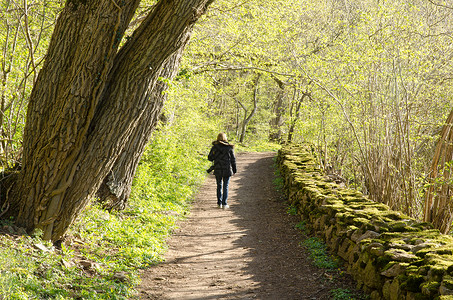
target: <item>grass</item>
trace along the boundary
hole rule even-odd
[[[300,230],[304,235],[308,236],[310,234],[310,230],[307,228],[305,220],[303,220],[301,221],[295,225],[295,228]]]
[[[57,249],[51,244],[41,240],[39,231],[33,236],[21,234],[21,230],[8,220],[1,221],[0,228],[3,234],[0,234],[0,299],[129,299],[135,295],[134,287],[139,283],[139,270],[158,263],[163,260],[163,254],[166,250],[166,239],[174,229],[178,221],[185,217],[188,212],[194,194],[206,175],[208,161],[194,149],[199,146],[196,141],[188,140],[186,146],[182,142],[175,146],[166,141],[171,138],[168,132],[154,137],[154,142],[146,152],[137,171],[127,209],[123,211],[108,213],[93,203],[84,210],[79,219],[69,230],[61,249]]]
[[[368,295],[361,294],[351,290],[342,288],[338,288],[330,291],[331,297],[332,295],[332,300],[365,300],[370,299]]]
[[[68,267],[63,267],[62,260],[70,257],[62,251],[58,251],[54,249],[52,244],[41,240],[39,236],[13,235],[9,235],[1,234],[0,239],[0,295],[6,299],[73,299],[74,294],[66,288],[74,284],[77,288],[79,282],[83,282],[83,278],[76,268]],[[12,227],[13,226],[10,222],[2,221],[1,225],[3,229]]]
[[[290,215],[296,216],[298,214],[298,210],[296,206],[293,206],[291,205],[287,207],[287,213]]]
[[[302,245],[308,249],[310,259],[312,259],[314,265],[320,268],[325,269],[333,270],[339,267],[338,260],[329,254],[327,250],[327,247],[323,241],[316,237],[310,237],[302,242]]]

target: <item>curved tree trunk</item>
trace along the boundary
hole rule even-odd
[[[194,23],[204,11],[212,0],[175,0],[159,1],[133,35],[117,54],[116,49],[139,1],[135,0],[117,2],[110,0],[69,0],[56,25],[45,64],[32,91],[24,134],[24,149],[23,166],[12,195],[12,212],[17,212],[17,223],[29,230],[36,228],[43,229],[45,239],[59,240],[92,196],[96,192],[124,147],[124,143],[141,125],[138,121],[157,104],[148,101],[163,64],[174,53],[186,45]]]
[[[150,108],[151,110],[143,114],[139,122],[140,126],[131,135],[125,144],[124,148],[114,164],[108,175],[104,180],[96,194],[100,202],[105,209],[112,210],[121,210],[125,208],[128,199],[131,191],[132,182],[141,157],[145,150],[147,144],[155,127],[162,110],[163,105],[166,99],[165,91],[168,86],[165,80],[172,80],[176,74],[179,67],[182,52],[181,49],[170,57],[170,59],[165,63],[159,76],[164,80],[159,80],[149,96],[149,102],[154,103]]]

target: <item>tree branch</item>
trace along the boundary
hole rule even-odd
[[[193,74],[198,74],[206,72],[217,71],[237,71],[250,70],[254,70],[282,76],[291,77],[297,77],[297,75],[293,74],[283,73],[257,67],[249,66],[223,66],[221,64],[219,68],[207,69],[203,69],[198,71],[194,71]],[[212,65],[218,65],[217,63],[213,63]]]
[[[436,2],[432,0],[429,0],[427,1],[436,6],[443,7],[449,9],[453,9],[453,6],[449,6],[445,4],[436,3]]]

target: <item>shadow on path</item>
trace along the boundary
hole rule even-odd
[[[273,159],[276,153],[242,153],[237,156],[238,173],[231,178],[229,199],[230,209],[224,210],[216,208],[215,191],[215,178],[209,175],[197,196],[189,218],[181,224],[169,241],[169,250],[165,256],[166,262],[146,270],[142,275],[142,282],[138,289],[141,299],[197,299],[202,300],[221,299],[330,299],[330,290],[340,287],[350,288],[351,281],[348,277],[333,280],[329,279],[330,275],[311,265],[305,250],[300,244],[302,236],[299,230],[294,227],[299,219],[286,213],[287,206],[281,194],[276,191],[273,183],[274,175]]]

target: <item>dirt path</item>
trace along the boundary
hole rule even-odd
[[[276,153],[242,153],[237,156],[238,173],[231,178],[229,198],[230,210],[217,209],[215,197],[215,180],[213,176],[208,177],[196,198],[189,218],[181,224],[169,241],[169,250],[165,256],[166,262],[145,271],[142,275],[142,283],[138,288],[141,299],[323,299],[330,299],[330,290],[340,287],[347,288],[351,280],[347,278],[332,279],[332,275],[311,265],[305,250],[299,243],[302,239],[301,232],[293,227],[300,219],[286,214],[286,206],[282,197],[273,187],[273,158]]]

